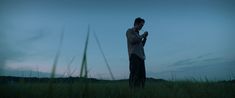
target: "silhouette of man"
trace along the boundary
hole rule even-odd
[[[129,84],[130,88],[137,88],[141,87],[144,88],[146,76],[145,68],[145,64],[144,60],[145,60],[144,46],[146,42],[148,34],[148,32],[146,31],[141,35],[140,36],[139,32],[142,28],[144,26],[145,20],[139,17],[135,19],[134,23],[134,27],[128,29],[126,33],[127,41],[128,50],[129,60],[129,68],[130,72],[129,79]]]

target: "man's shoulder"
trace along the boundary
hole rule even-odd
[[[129,33],[134,32],[133,28],[128,28],[126,32]]]

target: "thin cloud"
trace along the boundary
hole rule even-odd
[[[148,77],[149,76],[153,76],[158,78],[171,79],[194,79],[199,80],[203,79],[216,80],[225,80],[233,78],[235,78],[235,60],[233,59],[214,58],[208,58],[210,59],[205,59],[201,62],[194,65],[184,66],[171,67],[168,69],[163,71],[155,72],[147,72]]]
[[[3,70],[4,66],[5,66],[7,61],[17,60],[24,54],[20,51],[18,51],[11,47],[11,46],[8,42],[7,37],[6,39],[6,34],[2,31],[0,31],[0,48],[1,46],[0,51],[0,74]]]
[[[210,57],[211,55],[211,53],[209,53],[207,54],[202,55],[195,57],[189,58],[177,61],[171,64],[170,64],[166,66],[172,67],[187,66],[196,65],[194,64],[199,64],[203,63],[216,61],[224,59],[220,57]]]
[[[5,66],[6,62],[6,61],[9,57],[10,59],[9,54],[11,50],[10,51],[9,47],[6,42],[5,38],[5,34],[1,32],[0,33],[0,48],[1,46],[0,51],[0,72],[2,72],[2,68]]]
[[[39,40],[43,39],[46,35],[45,32],[39,31],[41,32],[36,33],[32,36],[25,40],[25,42],[30,42]]]

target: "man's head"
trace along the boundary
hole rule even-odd
[[[135,19],[134,24],[134,28],[139,31],[140,30],[141,30],[144,25],[145,21],[145,20],[139,17]]]

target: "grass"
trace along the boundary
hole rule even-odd
[[[51,78],[54,78],[55,77],[57,62],[58,64],[58,60],[60,56],[61,49],[64,37],[64,29],[61,33],[60,40],[57,52],[55,57],[53,63],[51,74]]]
[[[86,79],[88,75],[86,74],[88,74],[87,67],[87,51],[89,38],[90,28],[88,25],[88,30],[86,39],[85,44],[83,55],[83,57],[80,71],[80,77],[85,77]]]
[[[106,56],[105,56],[102,48],[98,38],[95,32],[94,35],[95,38],[100,51],[104,59],[106,66],[108,69],[110,75],[113,81],[114,80],[115,80],[114,76],[112,72],[107,59]]]
[[[54,84],[53,84],[55,76],[57,63],[58,63],[58,60],[60,56],[60,53],[63,41],[64,35],[64,29],[61,33],[60,40],[57,52],[54,59],[52,68],[51,73],[50,80],[47,87],[45,88],[47,88],[48,96],[46,97],[52,97],[53,96],[52,93],[54,90]]]
[[[226,82],[205,82],[183,81],[168,81],[163,82],[147,81],[145,89],[129,89],[128,85],[128,81],[92,81],[86,80],[90,84],[86,88],[84,81],[64,82],[55,82],[53,86],[54,89],[52,93],[47,91],[48,83],[44,82],[29,82],[31,83],[22,82],[10,83],[0,84],[0,93],[1,91],[0,97],[3,98],[47,98],[50,93],[50,98],[107,98],[234,98],[235,96],[234,91],[235,93],[235,84]]]

